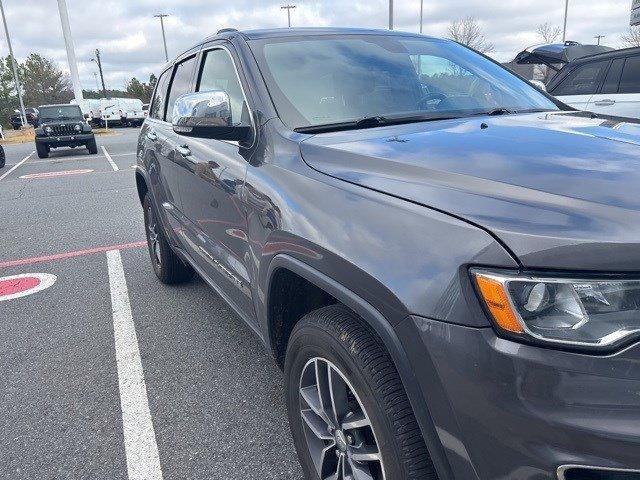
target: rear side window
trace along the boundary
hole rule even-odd
[[[569,95],[588,95],[595,94],[605,74],[609,61],[596,62],[583,65],[578,67],[568,74],[554,90],[553,94],[558,96]]]
[[[167,71],[162,74],[158,80],[157,84],[151,104],[149,116],[152,118],[162,120],[164,119],[164,108],[166,101],[167,86],[168,82],[169,75],[169,71]]]
[[[619,85],[623,67],[625,61],[624,57],[613,61],[611,66],[606,76],[602,90],[602,94],[613,94],[618,92]]]
[[[172,120],[173,108],[178,97],[186,93],[190,93],[191,81],[196,60],[196,57],[194,56],[179,63],[175,67],[169,91],[166,115],[167,122]]]
[[[619,93],[640,93],[640,56],[635,56],[633,57],[628,57],[625,62],[620,82]]]

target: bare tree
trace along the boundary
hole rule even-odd
[[[547,23],[541,24],[537,27],[536,32],[542,39],[546,43],[554,43],[560,36],[562,31],[559,26],[552,26],[549,22],[545,22]]]
[[[452,22],[449,27],[449,35],[451,39],[468,46],[482,53],[487,53],[494,50],[494,44],[487,42],[487,41],[482,29],[474,17],[469,16],[463,19]]]
[[[626,32],[621,35],[621,39],[625,46],[632,47],[640,47],[640,27],[630,27]]]

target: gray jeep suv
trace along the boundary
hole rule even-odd
[[[223,31],[180,55],[162,71],[139,140],[136,179],[154,272],[163,283],[186,282],[196,271],[260,337],[284,371],[291,430],[305,474],[311,479],[353,480],[452,479],[463,480],[640,479],[640,127],[574,111],[482,55],[451,41],[397,32],[339,29]]]

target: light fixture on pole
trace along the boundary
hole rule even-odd
[[[597,45],[600,45],[602,37],[603,38],[605,38],[605,35],[600,35],[600,34],[593,37],[597,39]]]
[[[296,5],[284,5],[286,6],[281,6],[281,9],[287,9],[288,27],[291,28],[291,10],[296,8]]]
[[[167,63],[169,60],[168,53],[164,23],[164,18],[170,16],[167,14],[157,14],[153,16],[160,19],[162,34],[164,47],[165,59]]]
[[[0,9],[2,16],[6,38],[9,50],[12,63],[12,67],[14,79],[15,84],[20,106],[20,110],[21,120],[22,126],[26,126],[27,122],[25,110],[17,68],[17,63],[13,51],[8,28],[5,14],[2,2],[2,0],[0,0]]]

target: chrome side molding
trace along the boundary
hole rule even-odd
[[[591,470],[605,472],[630,473],[638,473],[640,478],[640,469],[628,469],[618,468],[604,467],[600,467],[585,465],[578,465],[571,464],[559,466],[557,470],[557,474],[558,480],[566,480],[566,473],[568,470],[575,469]]]

